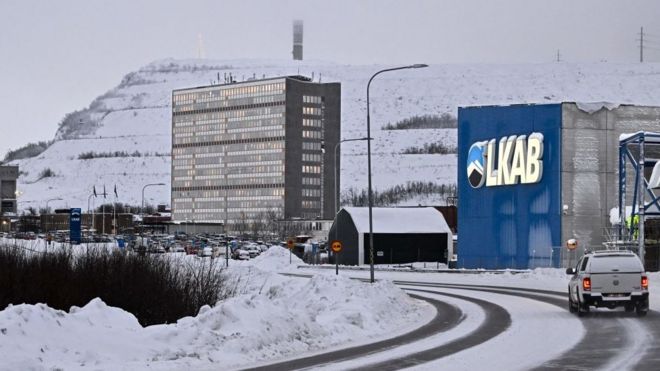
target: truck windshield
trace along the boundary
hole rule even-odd
[[[607,272],[618,271],[623,273],[626,272],[641,272],[642,268],[641,263],[636,255],[609,255],[601,256],[595,255],[591,261],[591,272]]]

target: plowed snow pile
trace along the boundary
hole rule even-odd
[[[308,279],[283,276],[260,269],[259,265],[284,268],[289,265],[288,251],[280,247],[274,247],[252,263],[230,264],[229,277],[237,282],[241,294],[210,307],[203,307],[197,317],[186,317],[173,324],[142,327],[133,315],[120,309],[108,306],[100,299],[95,299],[82,308],[73,307],[68,313],[50,308],[44,304],[11,306],[0,312],[0,369],[145,369],[180,369],[191,368],[224,369],[243,367],[258,362],[277,359],[344,345],[350,342],[367,342],[373,338],[380,339],[425,324],[435,312],[429,305],[415,301],[389,282],[365,283],[340,276],[320,275]]]

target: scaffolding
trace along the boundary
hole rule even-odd
[[[618,232],[619,238],[617,243],[626,246],[637,246],[637,252],[641,260],[645,263],[645,221],[648,216],[660,216],[660,197],[655,195],[653,189],[659,186],[658,181],[660,174],[660,161],[660,133],[640,132],[632,134],[622,134],[619,140],[619,223]],[[633,169],[634,177],[634,187],[630,193],[633,197],[630,206],[630,216],[626,217],[628,207],[627,200],[627,180],[629,167]],[[653,172],[647,181],[645,174],[645,168],[653,166]]]

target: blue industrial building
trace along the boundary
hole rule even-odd
[[[620,134],[647,130],[659,131],[660,108],[607,104],[556,103],[552,104],[472,107],[458,109],[458,267],[471,268],[523,268],[570,266],[588,248],[601,247],[606,238],[604,230],[611,227],[611,211],[618,206],[618,154]],[[572,238],[578,240],[578,249],[570,251],[564,248],[566,241]]]

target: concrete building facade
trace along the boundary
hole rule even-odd
[[[256,220],[301,218],[308,219],[331,219],[334,215],[334,163],[331,149],[340,139],[340,98],[341,88],[339,83],[314,83],[302,76],[284,77],[175,90],[172,95],[172,216],[174,221],[189,221],[227,224],[228,232],[235,231],[232,227]]]
[[[12,214],[17,214],[16,183],[19,174],[19,170],[18,166],[0,166],[0,215],[9,213]]]

